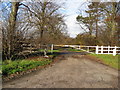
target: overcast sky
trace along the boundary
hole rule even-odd
[[[83,13],[85,9],[86,11],[87,7],[88,1],[91,1],[89,0],[59,0],[59,2],[64,2],[65,3],[64,8],[65,9],[61,10],[63,14],[68,15],[65,19],[67,21],[65,21],[67,25],[68,29],[67,27],[68,34],[69,32],[70,37],[76,37],[77,34],[84,32],[84,30],[80,28],[81,27],[77,24],[75,23],[77,23],[76,18],[79,14],[80,13],[82,13],[82,15],[85,15],[85,13]],[[111,1],[109,2],[115,1],[117,0],[101,0],[105,2]],[[93,1],[97,1],[99,0],[95,0]],[[81,11],[79,11],[80,8]],[[119,0],[116,1],[118,2]]]
[[[82,10],[86,9],[85,0],[63,0],[63,2],[65,2],[64,8],[61,10],[63,14],[65,14],[66,15],[65,20],[66,23],[68,28],[67,29],[70,36],[71,37],[76,37],[76,35],[82,32],[83,32],[83,31],[77,23],[76,18],[79,14],[79,12],[80,14],[79,9],[84,9]]]

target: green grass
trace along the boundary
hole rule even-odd
[[[2,67],[1,69],[2,64],[0,67],[0,79],[2,75]]]
[[[25,71],[36,67],[41,66],[48,64],[52,62],[52,60],[44,59],[46,60],[24,60],[10,61],[8,60],[6,65],[6,61],[3,62],[2,69],[2,74],[4,75],[8,75],[13,74],[17,72]]]
[[[109,54],[89,54],[96,57],[100,59],[103,63],[108,65],[116,69],[120,70],[120,67],[118,66],[119,60],[118,62],[119,58],[118,60],[118,55],[114,56],[111,54],[107,55]]]

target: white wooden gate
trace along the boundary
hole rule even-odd
[[[96,46],[96,54],[113,54],[115,57],[116,54],[120,54],[120,47],[114,46],[115,47],[111,46],[113,47],[109,46]]]
[[[88,46],[74,45],[54,45],[57,46],[66,47],[70,47],[78,49],[85,51],[89,53],[102,54],[113,54],[115,57],[116,54],[120,54],[120,47],[114,46]]]

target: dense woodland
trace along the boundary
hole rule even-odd
[[[87,5],[89,9],[85,11],[87,16],[80,14],[76,19],[81,27],[81,28],[85,30],[85,32],[80,34],[78,34],[76,38],[70,38],[70,37],[67,33],[67,27],[64,20],[65,15],[64,15],[58,10],[63,6],[55,2],[51,2],[51,0],[39,0],[39,2],[31,1],[33,2],[7,2],[9,3],[3,2],[2,5],[2,29],[1,27],[2,33],[2,53],[4,58],[5,56],[5,59],[11,59],[16,55],[20,54],[24,49],[23,47],[26,43],[30,44],[35,47],[38,48],[42,45],[55,44],[70,44],[91,45],[117,45],[118,43],[119,28],[120,24],[119,10],[118,10],[120,7],[118,2],[108,2],[104,3],[100,2],[91,2]],[[85,26],[83,28],[82,24],[83,25]]]

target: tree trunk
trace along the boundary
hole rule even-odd
[[[118,37],[118,46],[120,46],[120,20],[118,23],[118,33],[117,31]]]
[[[17,14],[19,6],[19,2],[12,2],[12,9],[10,14],[9,23],[8,29],[9,27],[8,32],[8,38],[9,42],[8,46],[9,44],[8,48],[9,46],[8,51],[8,59],[11,59],[13,55],[14,51],[14,47],[15,43],[14,42],[15,28],[17,16]]]
[[[43,31],[45,30],[41,30],[40,35],[40,44],[43,44]]]
[[[91,17],[91,13],[89,13],[89,23],[90,27],[89,30],[90,28],[89,34],[92,35],[92,26]]]

